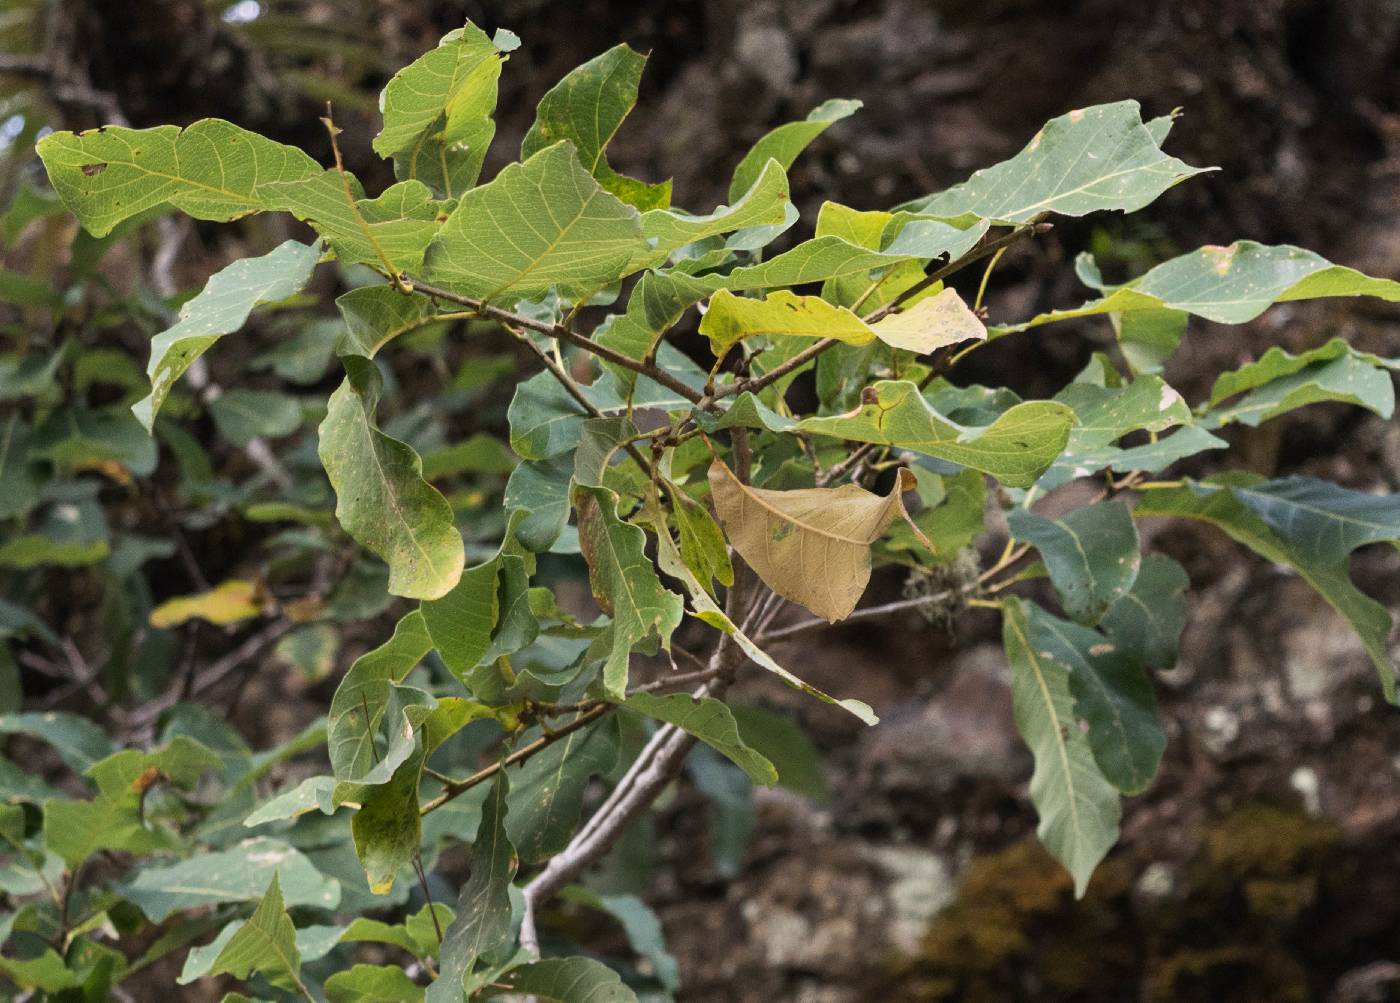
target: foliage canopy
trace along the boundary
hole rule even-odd
[[[1317,480],[1224,473],[1204,479],[1155,479],[1170,464],[1226,445],[1218,430],[1337,400],[1391,416],[1396,365],[1337,340],[1297,356],[1276,349],[1218,378],[1210,398],[1192,406],[1160,375],[1190,317],[1240,325],[1277,302],[1349,295],[1400,301],[1400,282],[1366,276],[1301,249],[1242,242],[1190,252],[1113,286],[1087,256],[1075,265],[1093,298],[1013,324],[987,327],[980,299],[1004,251],[1064,216],[1137,211],[1202,171],[1162,151],[1171,125],[1125,100],[1056,117],[1015,156],[950,189],[880,212],[823,204],[810,237],[796,240],[786,170],[809,143],[859,106],[835,100],[763,137],[734,170],[729,204],[698,215],[673,207],[671,187],[614,172],[606,148],[634,104],[645,58],[620,45],[571,72],[544,97],[516,162],[480,184],[501,68],[519,40],[467,25],[397,74],[385,88],[375,152],[392,161],[396,183],[372,197],[352,174],[227,122],[48,134],[37,147],[57,197],[94,239],[109,239],[172,209],[210,222],[286,212],[316,234],[224,267],[154,336],[145,379],[104,358],[126,396],[116,407],[65,409],[54,374],[83,365],[63,345],[4,358],[0,399],[30,401],[4,423],[0,515],[18,528],[0,548],[0,564],[20,572],[85,565],[118,582],[174,544],[117,533],[103,521],[92,476],[126,484],[156,467],[152,433],[176,456],[186,497],[289,526],[268,566],[357,545],[321,598],[287,612],[286,658],[313,674],[329,661],[326,628],[410,599],[393,635],[353,662],[322,721],[282,747],[258,753],[195,704],[171,701],[145,719],[151,742],[125,749],[76,715],[5,713],[0,730],[51,743],[87,796],[59,792],[4,761],[0,833],[6,848],[3,976],[51,999],[93,998],[162,954],[190,947],[180,982],[226,973],[261,999],[462,1001],[513,993],[573,1003],[671,997],[678,984],[655,919],[635,895],[605,894],[579,883],[688,761],[740,785],[782,784],[813,794],[811,748],[786,720],[726,700],[731,681],[755,667],[872,725],[858,674],[828,695],[779,660],[781,641],[878,608],[858,608],[874,568],[893,564],[952,583],[920,603],[999,610],[1014,684],[1014,718],[1036,761],[1029,788],[1044,843],[1082,891],[1117,838],[1122,799],[1150,785],[1167,743],[1154,706],[1153,675],[1174,665],[1189,581],[1176,561],[1143,550],[1137,521],[1150,515],[1199,520],[1306,579],[1360,634],[1388,700],[1396,699],[1388,612],[1351,582],[1346,562],[1356,547],[1400,540],[1400,503]],[[451,443],[413,420],[380,421],[380,398],[398,390],[384,355],[435,338],[469,337],[502,327],[540,368],[513,389],[509,447],[487,436]],[[181,378],[260,309],[294,313],[297,294],[325,270],[343,284],[340,325],[306,321],[274,355],[249,362],[311,386],[334,355],[345,378],[324,402],[253,389],[191,396]],[[957,363],[1001,339],[1100,315],[1114,336],[1052,400],[954,381]],[[319,444],[277,490],[215,484],[183,423],[202,409],[233,444],[287,435],[316,415]],[[250,578],[232,578],[188,597],[121,610],[135,636],[188,622],[243,623],[277,601]],[[640,965],[541,952],[542,907],[558,896],[620,920]],[[411,887],[433,888],[444,849],[469,843],[472,871],[452,902],[408,907]],[[599,614],[586,622],[560,608],[546,570],[583,565]],[[482,362],[427,407],[462,408],[509,369]],[[1001,558],[967,570],[988,513],[1004,513],[1011,537]],[[0,603],[0,638],[59,644],[45,624]],[[272,793],[262,781],[277,764],[319,753],[325,770]],[[1036,505],[1073,480],[1100,486],[1080,505]],[[632,674],[640,656],[667,658],[677,670],[641,683]],[[414,964],[356,963],[367,943],[390,947]],[[983,281],[972,304],[946,280],[976,265]],[[141,956],[119,949],[142,926],[161,933]],[[132,642],[135,661],[157,657],[146,641]],[[701,633],[713,639],[707,656],[688,651]],[[36,292],[29,308],[58,309]]]

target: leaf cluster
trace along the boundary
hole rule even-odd
[[[1388,612],[1351,582],[1347,559],[1357,547],[1400,540],[1397,501],[1308,478],[1159,479],[1171,464],[1226,445],[1223,427],[1260,424],[1317,401],[1342,401],[1391,417],[1395,361],[1360,352],[1341,339],[1295,356],[1277,349],[1218,377],[1211,397],[1192,406],[1161,375],[1191,317],[1242,325],[1276,302],[1350,295],[1400,302],[1400,287],[1296,249],[1245,242],[1190,251],[1117,286],[1081,257],[1086,303],[988,327],[981,299],[1007,249],[1043,234],[1056,218],[1138,210],[1202,171],[1163,151],[1171,119],[1144,120],[1131,100],[1077,110],[1052,120],[1015,156],[948,190],[878,212],[825,203],[802,239],[786,176],[797,155],[859,105],[835,100],[763,137],[734,169],[728,204],[697,214],[672,206],[671,184],[627,178],[610,167],[606,149],[634,104],[645,58],[620,45],[571,72],[545,95],[516,162],[482,182],[499,77],[517,38],[465,25],[391,79],[373,149],[392,163],[396,183],[374,196],[351,173],[227,122],[47,135],[37,147],[55,194],[31,203],[30,220],[73,213],[94,241],[114,241],[170,209],[209,222],[289,213],[317,235],[226,266],[172,316],[149,310],[150,356],[144,377],[124,353],[67,343],[28,346],[0,357],[0,400],[24,402],[0,425],[0,564],[23,577],[15,594],[37,595],[46,567],[83,567],[112,588],[125,640],[110,702],[140,701],[125,749],[76,715],[4,713],[0,731],[49,743],[87,790],[74,798],[1,759],[4,919],[0,972],[23,991],[94,997],[164,954],[190,947],[180,981],[227,974],[264,999],[458,1001],[513,994],[563,1002],[670,998],[678,981],[655,918],[636,896],[586,887],[586,874],[685,765],[715,808],[719,869],[737,868],[752,784],[822,795],[821,764],[791,721],[726,698],[737,674],[759,671],[873,725],[858,675],[829,695],[779,659],[786,638],[892,610],[860,605],[874,570],[889,565],[954,583],[911,604],[999,610],[1041,839],[1082,890],[1117,838],[1122,798],[1149,787],[1165,749],[1152,677],[1174,665],[1189,581],[1175,560],[1143,549],[1141,517],[1199,520],[1306,579],[1358,632],[1393,702]],[[397,626],[340,678],[325,719],[276,749],[259,752],[196,704],[201,678],[171,692],[173,629],[271,621],[277,653],[313,681],[330,673],[342,627],[393,610]],[[247,569],[156,603],[139,570],[176,556],[177,542],[109,526],[97,493],[154,472],[161,445],[178,466],[181,506],[281,528]],[[1073,336],[1093,316],[1107,319],[1112,343],[1051,399],[1023,400],[1008,388],[960,383],[957,364],[1008,336]],[[578,952],[542,957],[539,910],[553,896],[621,923],[636,960],[611,966]],[[504,331],[514,356],[471,355],[437,396],[394,414],[383,403],[406,397],[390,357],[486,337]],[[287,320],[283,342],[247,363],[302,388],[298,393],[196,384],[207,352],[227,352],[253,316]],[[0,668],[17,681],[11,647],[64,650],[42,618],[11,601],[0,604]],[[186,424],[204,418],[261,472],[241,481],[221,479]],[[509,375],[508,442],[448,424],[500,398]],[[562,567],[586,582],[596,609],[565,611],[549,586]],[[340,286],[338,320],[316,319],[303,294],[319,273]],[[470,845],[471,873],[453,894],[437,868],[444,850]],[[88,380],[117,385],[117,400],[93,407],[67,393]],[[143,955],[119,951],[108,931],[159,930]],[[1075,480],[1102,485],[1087,504],[1041,504]],[[25,286],[24,310],[61,313],[64,294]],[[969,552],[980,540],[1005,549],[966,574]],[[266,461],[266,442],[294,437],[287,464]],[[121,859],[121,877],[90,877],[96,857]],[[296,759],[296,782],[269,789],[271,771]]]

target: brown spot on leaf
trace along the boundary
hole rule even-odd
[[[102,163],[95,163],[82,165],[80,169],[84,176],[91,177],[99,174],[107,168],[108,164],[104,162]]]

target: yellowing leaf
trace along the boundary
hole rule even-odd
[[[713,353],[718,356],[743,338],[759,335],[776,335],[834,339],[853,345],[867,344],[875,338],[875,332],[850,310],[827,303],[818,296],[800,296],[782,289],[761,300],[737,295],[722,288],[711,297],[708,309],[699,326],[699,332],[709,338]]]
[[[744,297],[722,289],[714,294],[699,327],[699,332],[709,338],[714,355],[720,356],[734,344],[747,337],[762,335],[829,338],[859,347],[878,338],[893,347],[922,354],[963,341],[987,338],[987,329],[951,287],[869,325],[848,308],[830,303],[818,296],[806,296],[779,289],[764,299]]]
[[[901,312],[889,315],[870,326],[877,338],[895,348],[908,350],[920,354],[968,340],[986,340],[987,328],[953,288],[946,288],[936,295],[920,300]]]
[[[223,626],[260,615],[262,609],[261,590],[255,582],[237,579],[231,579],[206,592],[168,600],[152,610],[149,619],[151,625],[159,629],[169,629],[193,619],[200,619],[213,624]]]
[[[870,545],[877,540],[895,517],[905,517],[901,495],[913,487],[913,476],[902,469],[896,488],[883,498],[855,485],[782,491],[755,488],[741,482],[721,459],[716,458],[709,469],[709,481],[718,515],[732,545],[772,590],[832,622],[849,617],[864,591],[871,573]]]

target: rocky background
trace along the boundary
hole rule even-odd
[[[1076,904],[1067,877],[1038,849],[1025,789],[1030,763],[1011,725],[1009,680],[991,615],[960,614],[953,629],[919,619],[838,629],[785,655],[817,682],[860,693],[885,720],[873,731],[758,680],[743,695],[795,713],[828,757],[826,803],[758,791],[756,829],[737,874],[722,877],[706,851],[716,832],[705,801],[688,788],[670,802],[646,840],[658,874],[652,890],[690,1001],[842,1003],[876,1000],[1378,1001],[1400,999],[1400,717],[1383,705],[1360,643],[1304,583],[1196,527],[1151,527],[1153,543],[1187,565],[1195,595],[1179,666],[1159,682],[1171,742],[1162,774],[1148,793],[1126,803],[1123,843]],[[58,0],[35,7],[33,49],[48,52],[55,72],[45,81],[67,126],[97,125],[115,107],[137,127],[221,115],[328,158],[320,108],[333,99],[351,167],[373,188],[385,179],[369,151],[377,91],[389,74],[467,16],[489,29],[507,25],[524,39],[503,75],[496,160],[517,149],[539,96],[562,72],[622,39],[653,54],[638,108],[610,150],[614,167],[648,179],[674,176],[677,204],[704,212],[723,198],[732,164],[761,132],[831,97],[862,98],[865,110],[829,131],[793,170],[794,199],[809,214],[827,197],[871,209],[936,190],[1018,150],[1045,119],[1078,106],[1133,96],[1153,115],[1184,109],[1168,146],[1177,157],[1222,168],[1177,188],[1139,217],[1069,222],[1004,261],[991,315],[1001,321],[1083,298],[1068,264],[1080,248],[1098,249],[1111,276],[1127,276],[1172,253],[1240,237],[1300,244],[1376,275],[1400,276],[1400,6],[1378,0],[978,0],[730,0],[609,3],[598,0],[263,0],[228,22],[221,4],[180,0]],[[1263,474],[1313,473],[1361,489],[1400,490],[1400,427],[1354,409],[1326,405],[1231,435],[1235,459]],[[1280,344],[1296,351],[1340,334],[1381,355],[1400,355],[1400,313],[1386,305],[1326,303],[1280,307],[1245,329],[1194,324],[1167,378],[1190,399],[1201,399],[1218,370]],[[1104,330],[1064,326],[981,353],[959,378],[1003,377],[1025,393],[1045,393],[1076,371]],[[1360,587],[1400,611],[1400,552],[1372,547],[1355,558]],[[194,284],[237,251],[201,228],[202,248],[179,265],[182,284]],[[322,712],[320,690],[306,696],[305,716]],[[873,587],[892,599],[903,585],[896,577]]]

